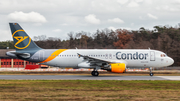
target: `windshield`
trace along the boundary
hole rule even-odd
[[[161,57],[167,57],[167,55],[165,54],[161,54]]]

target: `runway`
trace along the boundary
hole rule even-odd
[[[146,76],[99,76],[97,77],[89,75],[0,75],[0,80],[180,80],[180,76],[152,76],[154,77]]]

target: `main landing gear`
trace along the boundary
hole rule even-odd
[[[91,73],[92,76],[98,76],[99,74],[99,73],[95,68]]]
[[[149,70],[150,70],[150,74],[148,74],[152,77],[154,74],[152,72],[152,67],[150,67]]]

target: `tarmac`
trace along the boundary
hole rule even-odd
[[[101,75],[99,76],[83,75],[0,75],[0,80],[180,80],[180,76],[151,76],[153,77],[149,76],[105,76]]]

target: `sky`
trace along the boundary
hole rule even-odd
[[[0,0],[0,41],[12,40],[11,33],[8,22],[16,22],[20,24],[23,29],[27,32],[29,36],[33,38],[35,36],[45,35],[48,37],[56,37],[64,40],[68,39],[68,33],[73,32],[77,33],[83,31],[93,33],[95,33],[97,29],[102,30],[106,28],[114,30],[119,29],[137,30],[142,27],[146,29],[153,30],[153,26],[163,26],[167,25],[172,26],[177,26],[180,22],[180,0]]]

